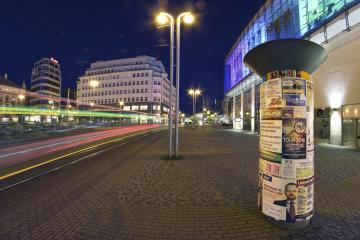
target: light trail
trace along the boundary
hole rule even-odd
[[[120,127],[108,130],[99,131],[92,133],[88,133],[52,139],[45,140],[41,140],[36,142],[0,149],[0,169],[6,168],[29,160],[38,158],[56,153],[62,151],[86,144],[114,137],[136,132],[158,128],[160,126],[156,124],[152,124],[150,125],[143,125]]]
[[[58,109],[47,109],[32,107],[14,107],[0,106],[0,115],[27,115],[58,116],[60,115],[78,117],[90,117],[123,118],[129,119],[136,118],[147,119],[151,119],[160,118],[157,116],[148,114],[132,112],[108,112],[92,111],[80,110]]]
[[[61,159],[75,155],[79,153],[84,153],[103,145],[127,139],[131,137],[137,136],[143,134],[142,130],[141,132],[136,133],[126,136],[118,138],[101,143],[85,148],[66,154],[59,157],[53,158],[41,163],[30,166],[13,172],[7,174],[2,176],[0,176],[0,181],[17,175],[24,172],[28,171],[41,166],[54,162]],[[4,190],[17,185],[28,181],[35,178],[54,171],[83,160],[114,148],[125,144],[129,142],[123,142],[121,143],[107,148],[85,156],[78,159],[54,168],[52,169],[30,177],[0,189],[0,191]],[[144,137],[148,134],[146,134],[141,137]]]

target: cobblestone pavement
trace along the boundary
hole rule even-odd
[[[142,139],[103,153],[101,157],[96,156],[4,191],[0,192],[0,239],[238,239],[360,239],[360,152],[342,148],[322,145],[316,147],[316,180],[315,215],[311,224],[305,230],[291,232],[277,229],[266,222],[256,208],[256,199],[258,160],[258,137],[225,129],[182,129],[180,133],[182,160],[165,160],[167,136],[165,132],[154,134]]]

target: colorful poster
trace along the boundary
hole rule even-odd
[[[263,187],[262,192],[263,193],[262,200],[262,212],[266,215],[275,219],[276,220],[281,220],[285,221],[286,219],[286,211],[284,207],[275,203],[282,200],[283,199],[284,191],[284,180],[280,178],[271,176],[264,174],[263,175],[263,179],[262,183]],[[293,181],[293,184],[295,184],[295,181]]]
[[[260,118],[263,120],[272,120],[281,119],[282,117],[282,109],[280,108],[264,108],[266,109],[261,109],[260,114]]]
[[[313,87],[313,83],[309,81],[307,81],[306,84],[306,95],[308,110],[308,112],[312,110],[314,107],[314,102]]]
[[[262,187],[262,212],[266,215],[278,220],[289,222],[296,222],[305,220],[312,214],[313,208],[313,178],[302,180],[289,180],[263,174]]]
[[[281,164],[279,163],[268,161],[264,159],[260,158],[259,161],[260,165],[259,168],[262,173],[272,176],[275,176],[280,177],[281,168]]]
[[[314,189],[314,178],[312,177],[307,179],[301,180],[297,180],[298,196],[297,204],[298,204],[297,210],[297,214],[300,215],[305,215],[311,213],[313,210]]]
[[[307,120],[303,118],[291,118],[289,119],[283,119],[283,123],[282,150],[282,154],[283,158],[290,159],[306,159],[306,132],[307,134],[306,122]]]
[[[282,110],[282,117],[285,118],[306,118],[306,107],[304,106],[296,106],[292,107],[284,107]]]
[[[281,153],[282,147],[282,121],[280,120],[262,120],[260,126],[260,149],[262,149],[268,151],[279,153]]]
[[[314,149],[314,112],[312,107],[312,111],[310,111],[306,113],[307,125],[307,151],[313,151]]]
[[[264,82],[263,87],[263,95],[265,106],[264,108],[278,108],[282,107],[282,88],[281,79],[274,79]]]
[[[280,174],[282,178],[293,179],[305,179],[313,176],[314,174],[314,157],[309,155],[308,159],[282,159],[281,168],[281,174]]]
[[[260,148],[260,157],[266,160],[268,160],[274,162],[281,163],[282,155],[281,153],[275,153],[270,151],[266,151],[266,150]]]
[[[290,78],[285,78],[282,82],[282,88],[283,96],[282,94],[283,101],[283,105],[284,107],[291,106],[289,107],[298,106],[306,106],[306,94],[305,96],[306,90],[306,81],[302,79]]]

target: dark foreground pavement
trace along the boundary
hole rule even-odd
[[[181,129],[181,151],[184,157],[180,160],[165,160],[163,156],[167,149],[165,132],[156,133],[140,140],[113,149],[96,156],[0,192],[0,239],[199,239],[360,239],[360,152],[327,146],[316,146],[316,179],[315,216],[310,226],[304,230],[297,232],[289,232],[275,228],[266,222],[256,208],[257,175],[258,163],[258,137],[223,129]]]

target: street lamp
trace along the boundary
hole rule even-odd
[[[91,107],[90,112],[90,126],[92,126],[92,120],[93,122],[92,117],[92,108],[94,107],[94,103],[92,101],[90,104]]]
[[[20,103],[22,106],[22,103],[25,98],[26,97],[22,94],[20,94],[19,96],[18,94],[19,101],[20,99]]]
[[[121,110],[123,109],[124,103],[123,101],[119,101],[119,105]]]
[[[176,22],[177,26],[176,27],[176,51],[177,49],[176,55],[177,59],[176,64],[176,92],[177,90],[176,99],[176,107],[175,111],[176,111],[175,132],[175,157],[177,157],[179,149],[179,138],[178,140],[179,133],[178,135],[179,129],[178,130],[179,120],[179,101],[180,93],[179,95],[180,87],[180,50],[181,42],[180,44],[181,26],[181,21],[183,20],[185,24],[192,24],[194,21],[194,17],[191,12],[185,12],[178,15]]]
[[[168,114],[169,118],[169,157],[171,160],[172,156],[172,128],[173,116],[172,112],[173,108],[172,106],[173,90],[173,75],[174,55],[174,21],[175,23],[174,17],[170,14],[165,12],[161,12],[157,17],[157,20],[158,24],[163,25],[170,23],[170,91],[169,110]]]
[[[183,12],[177,16],[176,21],[176,64],[176,105],[175,109],[176,113],[175,122],[175,157],[177,157],[179,148],[178,143],[178,133],[179,111],[179,106],[180,72],[180,43],[181,25],[181,21],[184,21],[185,24],[192,24],[195,19],[191,12]],[[170,14],[165,12],[161,12],[157,17],[157,21],[160,25],[164,25],[170,22],[170,65],[170,79],[171,83],[170,90],[170,100],[169,123],[169,132],[170,138],[169,145],[170,143],[169,152],[170,159],[172,156],[172,95],[173,73],[173,50],[174,42],[173,44],[174,34],[174,17]]]
[[[192,96],[193,100],[193,114],[195,117],[196,105],[196,97],[201,94],[201,91],[198,89],[189,89],[188,92],[188,94]]]

